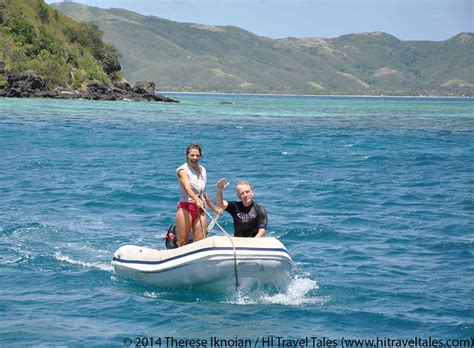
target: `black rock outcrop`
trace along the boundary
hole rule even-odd
[[[76,90],[64,89],[59,87],[53,90],[49,90],[47,83],[41,76],[32,71],[26,71],[24,72],[11,72],[7,74],[6,79],[7,83],[6,88],[0,90],[0,97],[35,98],[76,99],[99,100],[116,100],[139,101],[148,101],[177,102],[177,100],[163,96],[155,94],[155,83],[146,81],[137,82],[133,87],[125,80],[114,83],[112,87],[97,81],[90,82],[84,90]],[[5,68],[0,63],[0,70]]]

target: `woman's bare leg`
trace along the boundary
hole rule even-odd
[[[206,235],[207,222],[206,221],[206,215],[203,213],[198,216],[198,218],[193,222],[193,227],[194,241],[196,241],[204,239]]]
[[[180,208],[179,208],[176,213],[176,228],[178,239],[178,246],[183,246],[188,244],[191,227],[191,221],[192,219],[190,213],[184,209]]]

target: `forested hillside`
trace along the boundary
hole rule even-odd
[[[79,23],[64,15],[55,9],[45,4],[43,0],[0,0],[0,88],[5,87],[7,83],[6,72],[17,72],[31,71],[37,73],[46,81],[50,89],[59,86],[71,88],[81,88],[86,82],[95,81],[106,84],[122,78],[118,52],[113,46],[102,41],[102,33],[97,26],[92,23]]]

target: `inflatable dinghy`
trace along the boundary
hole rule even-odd
[[[244,238],[224,236],[212,236],[176,249],[160,250],[132,245],[121,246],[114,254],[112,264],[116,273],[133,279],[139,283],[157,288],[176,288],[206,285],[215,290],[235,287],[259,285],[272,285],[281,286],[288,281],[293,264],[292,260],[286,248],[280,241],[273,237],[255,238]]]

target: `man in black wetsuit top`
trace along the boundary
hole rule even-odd
[[[225,201],[223,198],[223,190],[226,188],[225,179],[223,178],[216,183],[216,200],[219,207],[232,215],[234,223],[234,237],[264,237],[268,221],[266,212],[264,208],[253,201],[254,193],[252,185],[247,181],[241,181],[237,184],[236,189],[237,196],[241,201]]]

